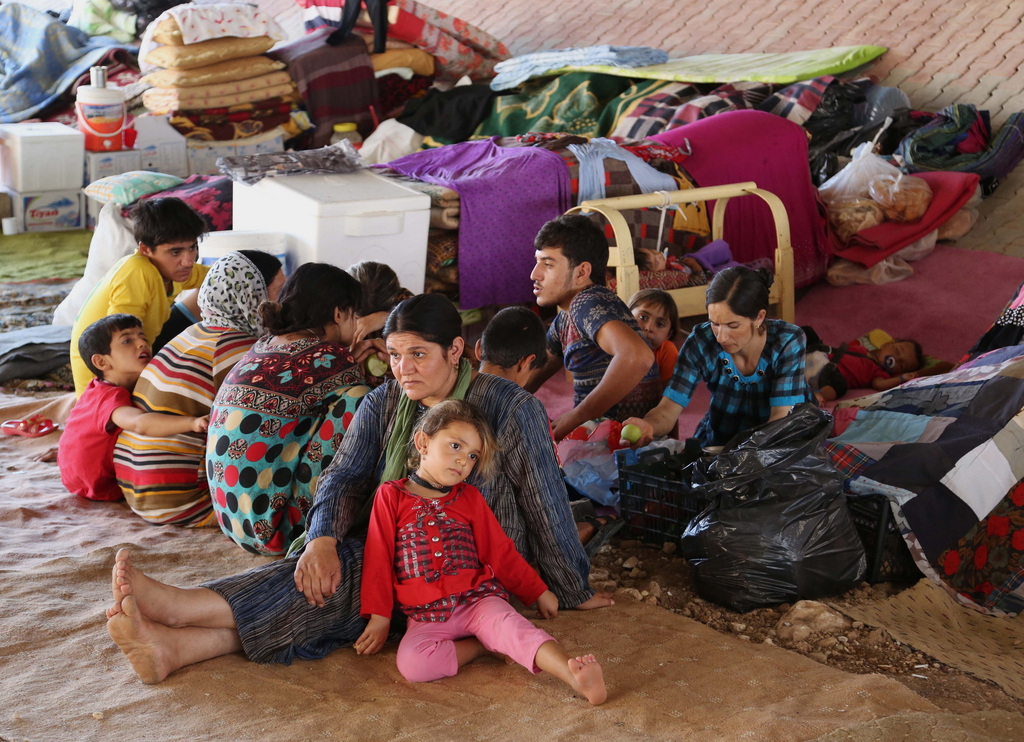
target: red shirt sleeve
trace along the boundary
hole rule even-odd
[[[375,494],[364,551],[361,585],[361,616],[367,618],[372,614],[390,618],[394,607],[394,564],[397,527],[397,503],[399,490],[392,482],[384,482]]]
[[[472,526],[479,556],[482,563],[491,567],[496,577],[503,586],[526,605],[532,605],[548,588],[535,571],[517,551],[513,542],[504,532],[478,489],[467,485],[464,497],[472,498]]]

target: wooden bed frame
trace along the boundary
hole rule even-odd
[[[770,292],[770,301],[780,319],[793,323],[795,318],[793,274],[793,258],[788,218],[784,205],[775,194],[757,187],[754,181],[710,187],[635,195],[586,201],[566,213],[600,213],[612,225],[615,244],[610,245],[608,266],[616,270],[616,294],[626,302],[639,288],[639,270],[635,262],[630,230],[620,211],[702,201],[715,201],[712,224],[712,239],[721,239],[724,231],[724,216],[727,205],[731,198],[754,195],[765,201],[771,210],[775,225],[776,248],[775,253],[775,280]],[[706,285],[669,290],[678,307],[680,316],[686,317],[706,314]]]

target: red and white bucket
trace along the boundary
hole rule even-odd
[[[103,152],[120,151],[123,146],[123,133],[127,125],[127,112],[123,94],[119,89],[106,88],[106,68],[96,67],[90,69],[92,84],[80,86],[77,91],[76,110],[78,118],[78,127],[85,137],[85,150],[90,151]]]

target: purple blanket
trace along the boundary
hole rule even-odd
[[[390,162],[387,166],[402,174],[450,188],[460,194],[459,258],[459,306],[464,309],[496,304],[533,302],[532,285],[529,277],[535,263],[533,241],[543,224],[565,212],[572,205],[568,167],[559,155],[546,149],[531,147],[501,148],[495,138],[454,144],[437,149],[417,152]]]

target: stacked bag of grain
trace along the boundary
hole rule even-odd
[[[264,53],[286,36],[278,23],[256,6],[232,3],[204,5],[190,3],[169,8],[148,26],[142,42],[140,61],[146,75],[142,80],[153,86],[142,95],[146,109],[155,114],[169,114],[171,124],[190,141],[222,142],[244,139],[273,132],[288,139],[309,126],[304,113],[297,108],[300,99],[294,82],[282,63],[271,59]]]

